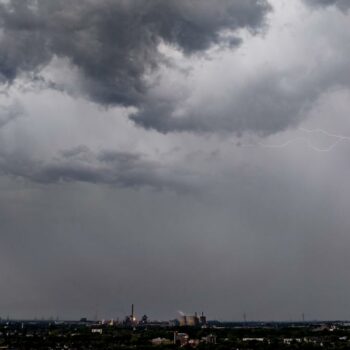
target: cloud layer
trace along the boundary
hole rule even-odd
[[[349,9],[350,5],[349,1],[345,0],[304,0],[308,5],[315,6],[332,6],[334,5],[338,7],[343,10],[345,10]]]
[[[346,1],[271,0],[261,1],[239,0],[0,0],[0,242],[0,317],[46,317],[58,315],[62,318],[92,317],[97,312],[101,318],[124,318],[130,304],[135,302],[137,314],[147,313],[151,319],[177,317],[176,309],[188,312],[205,311],[210,319],[241,319],[244,312],[249,319],[300,319],[303,312],[308,319],[348,319],[350,219],[349,151],[350,147],[350,15]]]
[[[0,172],[4,175],[20,178],[42,184],[49,184],[75,182],[82,182],[94,184],[105,184],[125,188],[129,187],[134,188],[146,187],[157,190],[170,189],[179,192],[185,192],[192,191],[195,187],[193,181],[189,181],[191,177],[187,172],[176,171],[177,176],[174,176],[174,170],[159,163],[141,158],[139,154],[105,150],[95,153],[85,146],[78,146],[76,148],[62,151],[55,158],[48,162],[27,158],[14,154],[8,155],[0,153]]]
[[[135,111],[129,115],[135,123],[147,129],[154,129],[164,133],[189,131],[196,133],[229,132],[238,135],[249,132],[265,135],[274,134],[300,122],[302,116],[319,97],[322,93],[340,85],[349,85],[348,75],[344,74],[349,66],[345,33],[316,32],[312,35],[305,35],[305,40],[298,42],[284,63],[276,54],[276,45],[281,45],[283,50],[291,50],[292,37],[284,37],[287,44],[281,42],[283,28],[275,35],[276,43],[271,42],[264,48],[257,49],[258,45],[264,45],[265,36],[254,37],[273,17],[273,8],[267,0],[204,0],[137,1],[87,0],[71,3],[62,0],[50,2],[44,0],[32,1],[13,0],[0,4],[0,24],[2,28],[0,39],[0,79],[5,85],[24,78],[43,88],[55,88],[75,96],[83,94],[87,98],[101,105],[109,107],[117,105],[134,107]],[[348,1],[304,0],[311,6],[334,5],[344,10],[348,7]],[[244,54],[244,50],[257,55],[257,59],[246,58],[254,64],[249,66],[236,56]],[[315,45],[315,38],[319,41],[324,40],[331,51],[324,55],[321,47],[309,48]],[[67,72],[64,80],[61,67],[51,74],[56,61],[64,62]],[[298,33],[314,30],[300,21]],[[295,56],[306,54],[304,62],[299,62]],[[333,34],[345,37],[333,42]],[[254,65],[254,76],[248,71]]]
[[[266,1],[256,0],[171,0],[167,1],[153,0],[149,1],[127,0],[84,0],[71,3],[63,0],[53,2],[44,0],[14,0],[0,4],[0,23],[2,30],[0,41],[0,70],[1,80],[5,83],[10,83],[20,74],[24,72],[34,74],[47,65],[55,56],[68,59],[71,64],[79,69],[82,91],[95,101],[102,104],[140,105],[145,97],[147,86],[144,76],[156,68],[163,57],[158,50],[158,46],[162,42],[172,45],[189,55],[204,51],[213,45],[222,41],[221,35],[223,31],[236,31],[242,28],[247,28],[253,31],[259,30],[270,7]]]

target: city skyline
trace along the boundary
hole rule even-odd
[[[86,317],[86,316],[73,319],[66,318],[55,315],[37,317],[37,316],[29,318],[11,318],[9,314],[5,317],[0,317],[0,322],[8,322],[12,321],[17,322],[23,321],[28,322],[32,321],[37,322],[90,322],[97,322],[103,325],[123,325],[127,327],[138,326],[160,322],[172,322],[177,321],[176,326],[184,327],[185,326],[190,326],[201,327],[214,322],[231,323],[251,325],[259,323],[301,323],[317,324],[317,322],[350,322],[348,319],[307,319],[304,313],[299,314],[300,318],[292,319],[293,318],[276,320],[270,319],[248,319],[246,313],[242,314],[240,319],[222,319],[208,318],[206,314],[203,311],[199,313],[197,311],[184,313],[185,312],[179,310],[175,313],[175,317],[169,317],[165,319],[156,319],[148,316],[149,314],[143,310],[145,312],[139,312],[135,311],[135,305],[131,303],[131,312],[124,315],[116,315],[116,317],[111,318],[105,317],[96,313],[90,317]]]
[[[212,320],[302,320],[343,320],[350,319],[350,282],[348,278],[350,234],[348,160],[350,145],[350,2],[346,0],[32,0],[0,0],[0,317],[7,318],[56,317],[70,319],[97,316],[108,319],[129,315],[129,305],[136,303],[138,312],[159,320],[179,317],[178,310],[190,314],[203,312]]]

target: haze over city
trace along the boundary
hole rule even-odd
[[[78,319],[82,317],[111,319],[128,315],[130,304],[135,303],[139,315],[147,314],[152,320],[167,320],[203,311],[210,320],[300,320],[303,314],[309,319],[349,320],[350,206],[349,160],[350,140],[350,0],[0,0],[0,317]]]

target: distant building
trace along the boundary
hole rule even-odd
[[[244,343],[245,342],[264,342],[265,340],[266,339],[261,337],[257,338],[259,337],[255,337],[253,338],[244,338],[242,339]]]
[[[188,334],[184,333],[174,332],[174,344],[180,346],[184,346],[188,344],[189,340],[189,338]]]
[[[185,315],[181,316],[179,318],[179,324],[182,328],[182,326],[186,326],[187,324],[187,320]]]
[[[194,327],[203,326],[207,324],[206,315],[205,317],[202,311],[202,314],[199,318],[196,312],[194,315],[183,315],[179,317],[179,325],[183,327],[186,326]]]
[[[134,304],[132,304],[131,307],[131,314],[125,318],[124,325],[129,327],[133,327],[137,325],[137,320],[134,313]]]
[[[303,340],[300,338],[284,338],[283,341],[284,344],[288,345],[292,345],[294,343],[302,343]]]
[[[199,324],[199,319],[196,313],[194,316],[186,316],[187,327],[188,326],[198,326]]]
[[[203,326],[207,324],[207,322],[206,315],[205,317],[203,311],[200,317],[200,324]]]
[[[159,338],[155,338],[151,340],[152,345],[168,345],[172,343],[169,339],[165,338],[157,337]]]
[[[145,315],[141,318],[140,323],[140,324],[145,325],[148,323],[148,319],[147,315]]]
[[[180,323],[178,319],[173,319],[175,320],[170,320],[169,322],[169,326],[172,327],[176,327],[180,326]]]
[[[217,337],[215,336],[217,335],[209,334],[208,336],[204,337],[202,337],[202,341],[205,343],[210,344],[216,344]]]

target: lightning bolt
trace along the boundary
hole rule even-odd
[[[334,141],[329,147],[321,149],[313,145],[310,139],[308,139],[309,147],[310,147],[315,150],[321,152],[329,152],[335,148],[338,144],[344,141],[350,141],[350,137],[348,136],[331,133],[323,129],[318,128],[316,129],[309,129],[300,127],[299,130],[306,133],[311,134],[311,135],[316,133],[325,135],[326,136],[335,139],[335,143]]]
[[[312,135],[313,134],[322,134],[331,138],[335,139],[335,141],[327,147],[322,148],[315,146],[310,138],[302,137],[302,136],[294,138],[283,143],[279,144],[270,144],[259,142],[256,144],[248,144],[244,147],[256,147],[257,145],[264,148],[284,148],[298,141],[302,141],[306,143],[308,147],[314,151],[319,152],[329,152],[333,150],[337,145],[344,141],[350,141],[350,136],[341,135],[328,132],[328,131],[318,128],[315,129],[299,128],[299,131]]]
[[[350,142],[350,136],[346,136],[337,134],[330,133],[325,130],[319,128],[317,129],[311,129],[303,128],[299,128],[299,130],[310,134],[319,133],[323,134],[330,137],[336,138],[339,140],[349,140]]]

